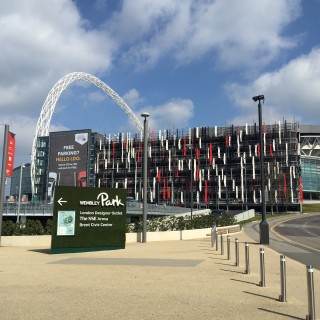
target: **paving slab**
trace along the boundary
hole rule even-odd
[[[227,256],[227,237],[224,236],[224,254],[212,247],[210,237],[193,240],[138,243],[130,243],[122,250],[59,254],[51,255],[49,248],[17,247],[0,247],[0,320],[21,319],[160,319],[306,319],[308,308],[306,270],[305,266],[291,259],[286,259],[287,279],[287,302],[279,302],[280,288],[280,255],[266,246],[261,246],[243,231],[231,236],[231,260]],[[259,286],[260,278],[260,247],[265,249],[265,287]],[[245,274],[245,242],[249,242],[250,264],[250,274]],[[315,290],[315,297],[320,297],[319,271],[314,270]],[[235,238],[239,238],[239,266],[235,266]],[[319,299],[316,299],[316,310],[320,313]]]

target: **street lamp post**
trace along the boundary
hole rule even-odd
[[[18,201],[18,205],[17,218],[16,222],[19,223],[20,208],[21,202],[21,192],[22,182],[22,178],[23,168],[26,166],[22,163],[21,162],[20,171],[20,175],[19,186]]]
[[[191,174],[190,181],[191,185],[190,192],[190,219],[191,227],[192,229],[193,215],[193,208],[194,204],[193,199],[193,187],[194,181],[193,177],[194,173],[193,166],[193,159],[192,144],[190,144],[191,155],[191,159],[190,176]]]
[[[145,118],[144,119],[144,138],[143,159],[143,226],[142,237],[142,241],[144,244],[147,240],[146,241],[147,217],[147,156],[148,136],[148,122],[147,118],[149,117],[149,113],[144,112],[140,115]]]
[[[264,142],[262,128],[262,111],[261,100],[265,101],[264,100],[264,95],[259,95],[252,98],[255,102],[258,101],[258,106],[259,124],[260,146],[260,169],[261,191],[261,207],[262,219],[260,223],[260,244],[269,244],[269,227],[268,223],[266,219],[266,206],[265,193],[264,170]]]

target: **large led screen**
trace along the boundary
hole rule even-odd
[[[49,162],[47,195],[49,200],[53,198],[55,186],[74,186],[83,187],[87,186],[87,178],[88,156],[91,131],[89,130],[83,130],[79,131],[55,132],[50,133],[50,143]]]

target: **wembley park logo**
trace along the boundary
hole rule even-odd
[[[109,196],[108,193],[104,192],[103,192],[99,194],[98,193],[97,200],[90,200],[88,201],[84,200],[80,200],[80,205],[87,206],[97,206],[108,207],[113,206],[115,207],[124,206],[124,205],[118,195],[115,196],[115,198],[110,198],[109,200]]]

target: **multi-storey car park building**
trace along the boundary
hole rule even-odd
[[[265,192],[267,211],[299,210],[302,197],[302,186],[300,156],[299,127],[297,123],[281,122],[263,126],[264,150],[260,148],[259,129],[256,124],[242,126],[210,127],[193,128],[186,131],[177,131],[166,130],[157,132],[149,131],[148,154],[148,203],[191,207],[203,207],[231,209],[240,209],[255,208],[258,212],[261,207],[261,192]],[[105,136],[86,130],[68,132],[50,133],[50,137],[39,137],[37,143],[34,198],[41,200],[50,200],[53,185],[63,184],[127,189],[127,195],[141,202],[143,186],[142,171],[143,155],[143,135],[131,133]],[[87,146],[80,152],[70,136],[84,133],[88,135]],[[260,171],[260,152],[264,153],[265,186],[261,190]],[[66,175],[70,176],[67,180]]]

